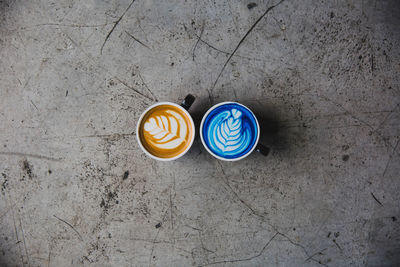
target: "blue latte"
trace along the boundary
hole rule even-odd
[[[227,159],[235,159],[244,156],[252,150],[258,138],[258,123],[253,113],[246,107],[237,103],[230,102],[218,106],[209,112],[203,120],[202,122],[201,137],[208,149],[217,156]]]

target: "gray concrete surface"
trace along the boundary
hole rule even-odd
[[[373,266],[400,266],[400,176],[399,74],[400,70],[400,10],[398,1],[301,1],[287,0],[272,8],[277,2],[255,0],[256,6],[247,6],[253,1],[130,1],[71,0],[51,1],[7,1],[0,1],[0,261],[3,266]],[[263,123],[263,142],[271,147],[272,153],[266,158],[256,153],[237,163],[221,162],[211,157],[197,139],[188,155],[174,162],[156,162],[141,153],[135,138],[136,120],[147,106],[159,100],[181,101],[187,93],[192,93],[198,97],[191,111],[197,122],[208,107],[220,101],[237,100],[254,109]]]

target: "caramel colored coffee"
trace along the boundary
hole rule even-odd
[[[186,151],[187,147],[190,146],[194,133],[194,127],[190,117],[181,109],[172,105],[165,104],[154,107],[145,114],[140,123],[139,130],[139,138],[144,148],[151,154],[160,158],[172,158]]]

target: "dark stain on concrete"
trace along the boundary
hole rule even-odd
[[[22,168],[23,170],[29,178],[30,179],[34,178],[33,177],[33,171],[32,173],[33,166],[29,163],[27,159],[25,159],[22,164],[23,164]]]
[[[253,2],[252,2],[248,4],[247,7],[249,10],[257,6],[257,4]]]
[[[103,198],[102,199],[102,200],[100,204],[100,207],[103,207],[101,208],[105,207],[105,202]]]
[[[2,178],[3,176],[4,180],[1,185],[1,192],[2,190],[3,194],[6,189],[8,180],[7,179],[7,175],[4,173],[2,173]]]

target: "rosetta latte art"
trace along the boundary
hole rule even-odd
[[[150,108],[142,115],[137,127],[137,135],[139,143],[145,151],[151,156],[168,160],[184,154],[190,147],[193,142],[195,129],[193,122],[189,114],[180,106],[161,103]]]
[[[207,149],[216,156],[221,158],[234,160],[246,155],[252,151],[258,139],[259,129],[258,123],[253,113],[246,107],[238,103],[232,102],[227,102],[213,107],[203,119],[201,126],[201,137],[203,142]]]
[[[150,137],[147,141],[155,147],[159,149],[175,149],[185,142],[188,130],[186,123],[183,117],[178,113],[174,111],[170,110],[166,110],[164,115],[160,115],[152,116],[148,118],[144,125],[144,129]]]
[[[251,134],[248,128],[243,127],[242,117],[242,112],[236,109],[231,109],[230,111],[228,110],[222,112],[215,116],[209,126],[208,130],[211,135],[214,142],[211,142],[211,146],[214,146],[214,149],[220,150],[224,155],[235,155],[240,153],[248,147],[250,140],[249,136]]]
[[[233,108],[230,112],[226,111],[218,116],[225,118],[217,124],[213,131],[213,135],[215,140],[216,146],[224,152],[235,151],[241,147],[246,140],[247,132],[242,132],[242,122],[240,118],[241,112]]]

